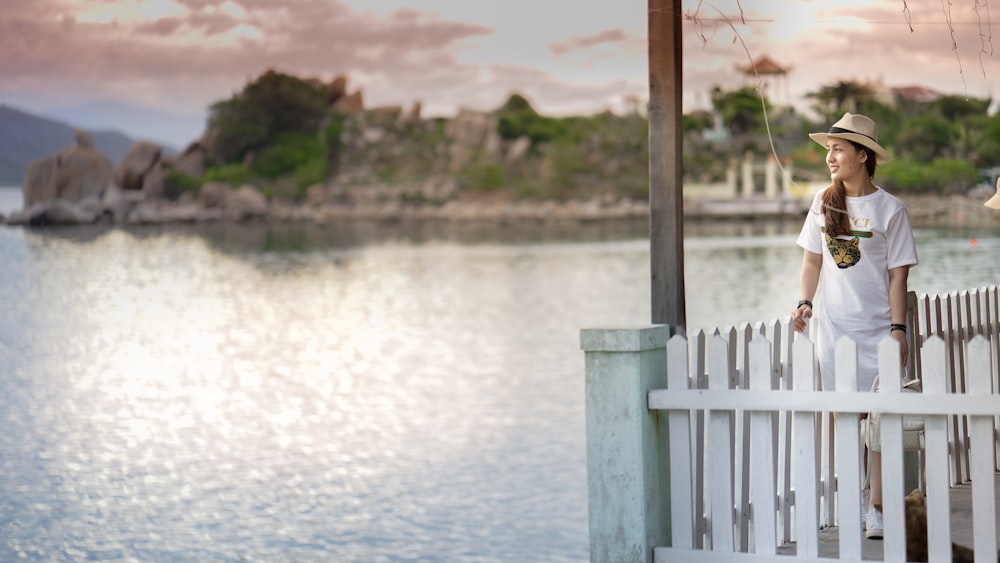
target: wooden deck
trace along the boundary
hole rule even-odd
[[[973,546],[973,516],[971,495],[972,491],[971,484],[955,485],[950,489],[951,519],[951,533],[953,542],[969,547]],[[839,554],[839,539],[840,529],[836,527],[828,527],[820,532],[819,539],[819,558],[837,558]],[[864,560],[883,561],[883,540],[862,539],[862,552]],[[791,555],[796,553],[795,543],[791,543],[779,547],[777,553]],[[996,506],[1000,507],[1000,472],[995,477],[998,502]],[[1000,513],[997,520],[998,537],[1000,537]]]

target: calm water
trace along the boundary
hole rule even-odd
[[[649,253],[643,224],[574,228],[452,228],[359,225],[337,229],[228,226],[99,231],[80,229],[36,231],[0,227],[0,560],[287,561],[583,561],[588,559],[583,363],[577,335],[583,327],[643,325],[649,317]],[[798,222],[763,226],[689,226],[686,249],[689,326],[707,326],[784,317],[796,298],[801,253],[793,245]],[[922,263],[911,275],[911,289],[934,292],[991,284],[1000,280],[1000,232],[922,231],[917,234]],[[0,213],[17,206],[20,194],[0,188]]]

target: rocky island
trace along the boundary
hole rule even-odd
[[[589,221],[648,217],[648,124],[641,112],[555,119],[538,114],[522,96],[515,94],[493,112],[463,110],[451,118],[423,117],[420,105],[365,108],[361,91],[348,92],[346,76],[327,83],[268,71],[232,98],[213,105],[206,132],[177,155],[170,155],[158,144],[137,140],[115,169],[87,132],[77,131],[74,145],[31,161],[22,180],[24,208],[0,219],[5,224],[31,227],[76,224],[126,225],[218,221],[331,222],[351,220],[516,221]],[[786,187],[779,193],[772,190],[774,182],[767,180],[767,194],[752,187],[755,172],[744,163],[744,188],[739,194],[733,181],[738,163],[730,154],[748,154],[760,139],[745,135],[709,144],[685,115],[685,217],[751,219],[766,215],[800,216],[811,195],[808,191],[792,195],[788,183],[824,185],[823,165],[814,147],[791,151],[798,159],[781,167]],[[951,189],[951,195],[894,190],[908,205],[914,225],[1000,225],[999,213],[982,205],[990,192]],[[781,134],[780,120],[790,118],[778,111],[778,143],[805,143],[795,126]],[[693,194],[722,192],[726,206]]]

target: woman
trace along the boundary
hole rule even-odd
[[[820,285],[824,294],[817,311],[819,326],[818,355],[824,390],[834,390],[835,341],[846,335],[857,344],[859,390],[871,390],[877,371],[877,344],[888,334],[899,342],[904,367],[908,353],[906,323],[907,273],[918,261],[907,211],[900,201],[873,183],[877,163],[889,160],[888,152],[877,142],[877,125],[867,116],[846,113],[828,132],[809,134],[811,138],[826,148],[832,184],[816,195],[797,241],[804,251],[800,280],[800,300],[792,315],[796,331],[802,332],[813,312],[813,300]],[[870,468],[870,495],[865,518],[866,538],[881,538],[883,534],[882,512],[874,506],[882,503],[881,453],[872,451]]]

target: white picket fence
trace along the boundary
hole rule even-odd
[[[647,391],[648,409],[666,414],[669,424],[669,546],[654,544],[653,559],[661,562],[759,560],[788,560],[788,555],[777,555],[779,546],[793,544],[796,560],[819,560],[819,530],[828,526],[839,526],[839,559],[859,562],[862,558],[861,493],[864,449],[857,414],[882,412],[883,473],[885,530],[884,561],[905,561],[904,466],[901,414],[925,416],[925,449],[918,464],[929,506],[929,546],[932,560],[950,558],[949,487],[972,482],[976,552],[996,554],[994,474],[1000,466],[997,443],[1000,426],[1000,368],[1000,290],[995,286],[945,295],[910,297],[911,357],[909,375],[900,369],[898,343],[888,337],[879,344],[880,393],[857,392],[856,345],[846,338],[837,343],[837,392],[820,392],[813,343],[784,322],[691,336],[675,336],[666,343],[666,387]],[[900,393],[900,381],[913,376],[922,379],[923,393]]]

